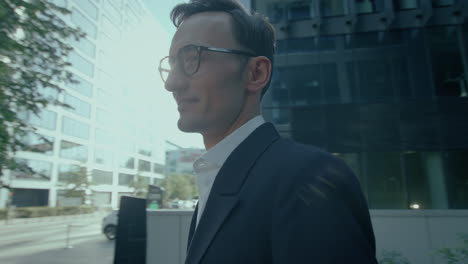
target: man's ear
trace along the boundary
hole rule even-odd
[[[262,90],[267,84],[270,79],[270,76],[272,71],[272,67],[271,62],[267,57],[263,56],[259,56],[250,59],[247,65],[246,80],[246,85],[249,92],[257,93],[261,93]]]

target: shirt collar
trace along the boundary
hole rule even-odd
[[[234,131],[214,146],[212,148],[199,158],[199,160],[203,160],[217,167],[221,167],[229,156],[234,150],[238,146],[257,128],[266,122],[260,114],[250,120]],[[197,159],[196,163],[199,161]]]

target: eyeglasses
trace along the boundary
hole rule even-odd
[[[158,69],[160,73],[162,79],[164,83],[166,82],[168,77],[173,71],[177,66],[179,71],[188,76],[192,76],[199,70],[200,64],[201,52],[206,51],[228,53],[252,57],[257,56],[250,52],[237,50],[209,47],[194,45],[191,44],[180,48],[175,59],[174,56],[167,56],[161,59]]]

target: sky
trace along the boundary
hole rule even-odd
[[[141,21],[137,28],[133,29],[126,33],[125,41],[121,42],[121,51],[131,51],[121,53],[121,58],[122,62],[133,67],[127,69],[132,71],[133,74],[129,75],[127,82],[138,92],[131,93],[134,97],[127,100],[134,100],[146,108],[138,113],[145,113],[138,116],[138,121],[144,123],[148,122],[152,123],[151,129],[156,130],[155,136],[162,138],[183,147],[205,148],[200,134],[186,133],[181,132],[177,127],[177,121],[179,117],[177,107],[171,94],[165,90],[157,68],[160,59],[168,54],[171,41],[176,29],[173,25],[169,18],[170,11],[178,3],[186,2],[182,0],[144,0],[145,5],[151,13],[149,17],[144,17]]]

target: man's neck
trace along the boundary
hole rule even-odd
[[[205,146],[205,147],[207,151],[217,144],[237,129],[252,119],[260,114],[259,112],[255,112],[255,113],[249,115],[244,117],[245,118],[239,118],[227,128],[220,131],[217,131],[217,133],[209,133],[211,134],[206,133],[202,134]]]

